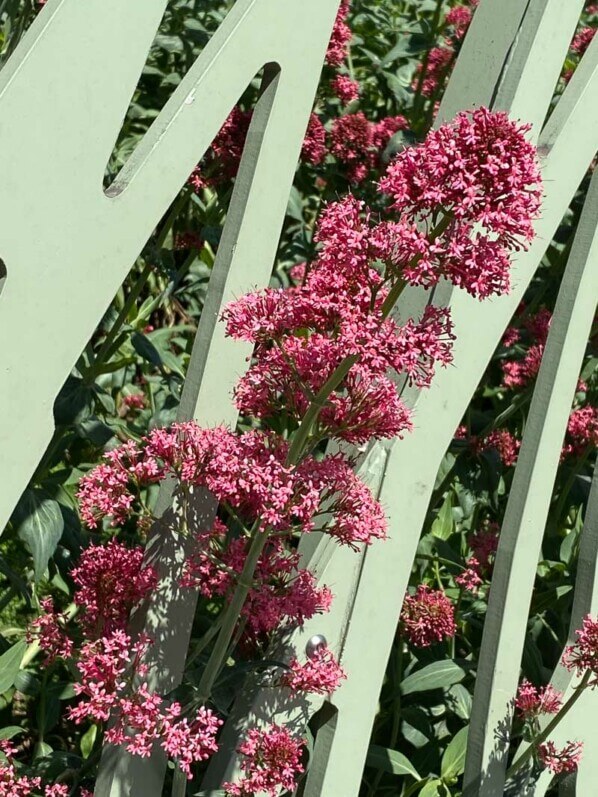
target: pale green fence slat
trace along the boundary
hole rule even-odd
[[[585,615],[590,614],[595,617],[598,613],[598,461],[595,467],[583,526],[580,538],[573,606],[568,638],[568,643],[572,643]],[[583,741],[584,752],[576,778],[576,785],[579,797],[592,794],[598,779],[598,734],[596,730],[596,719],[598,715],[598,693],[590,689],[575,705],[571,711],[557,727],[550,738],[559,746],[570,740]],[[575,677],[560,664],[555,670],[551,682],[556,689],[566,694],[570,692]],[[530,797],[542,797],[546,792],[553,778],[550,772],[543,772],[536,783],[526,786]]]
[[[527,622],[539,554],[566,427],[595,311],[598,292],[598,173],[592,181],[559,293],[531,405],[507,506],[495,562],[478,667],[468,742],[467,764],[464,779],[464,796],[469,797],[501,794],[509,747],[503,740],[508,737],[512,714],[512,700],[516,692]]]
[[[229,27],[229,38],[242,36],[235,46],[243,49],[244,39],[262,42],[253,55],[257,64],[280,60],[280,69],[273,64],[267,68],[261,95],[253,116],[224,231],[210,283],[188,371],[179,414],[179,419],[195,418],[200,424],[235,423],[237,414],[231,399],[232,387],[246,366],[247,348],[224,337],[224,326],[217,323],[224,304],[254,287],[268,284],[294,173],[339,0],[309,0],[309,14],[305,6],[291,11],[273,0],[256,0],[245,4],[245,14],[237,17]],[[197,596],[176,586],[188,544],[165,530],[159,521],[150,535],[146,557],[157,565],[162,579],[147,608],[145,617],[137,617],[137,624],[156,641],[150,652],[151,686],[163,694],[180,683],[185,662]],[[146,797],[161,795],[166,759],[157,751],[148,762],[128,755],[121,749],[105,749],[95,792],[96,797],[141,793]],[[199,495],[193,508],[207,528],[213,522],[216,506],[208,495]],[[159,509],[172,520],[168,487],[159,498]],[[142,167],[135,164],[123,171],[125,182]],[[309,42],[310,59],[305,59],[305,41]],[[247,83],[253,75],[246,73]]]

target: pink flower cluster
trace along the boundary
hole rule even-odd
[[[340,455],[330,455],[318,461],[309,456],[296,466],[285,465],[289,445],[275,434],[256,431],[235,434],[224,427],[204,429],[190,422],[152,431],[139,445],[130,442],[105,456],[110,463],[98,466],[81,480],[79,495],[82,515],[89,525],[95,525],[101,516],[111,516],[114,524],[123,520],[125,506],[129,512],[134,500],[133,490],[140,481],[151,484],[172,476],[182,485],[206,487],[224,506],[230,507],[251,525],[257,519],[264,530],[289,531],[298,525],[304,532],[316,528],[315,517],[324,503],[331,516],[325,527],[319,527],[345,544],[369,543],[386,535],[386,525],[382,509],[369,490],[354,474],[348,461]],[[115,497],[112,485],[116,482],[123,487]]]
[[[325,695],[334,692],[346,677],[346,673],[336,660],[332,652],[327,648],[318,651],[302,665],[297,658],[293,658],[290,663],[290,670],[283,675],[280,681],[280,685],[285,686],[296,692],[305,692]]]
[[[522,359],[505,360],[502,364],[504,386],[510,388],[521,388],[530,383],[537,375],[539,371],[552,318],[551,312],[544,307],[536,313],[528,317],[524,318],[523,325],[527,331],[530,343]],[[510,347],[521,341],[521,335],[518,327],[508,327],[503,338],[503,346]]]
[[[590,448],[598,446],[598,408],[589,404],[573,410],[568,421],[567,431],[565,444],[563,448],[563,457],[570,456],[581,456]]]
[[[416,91],[421,84],[421,95],[431,98],[436,96],[441,86],[448,75],[456,58],[456,54],[449,40],[447,40],[445,45],[432,48],[429,52],[427,64],[425,71],[422,63],[418,64],[412,83],[412,88]]]
[[[144,409],[146,405],[146,401],[145,397],[143,393],[134,393],[123,396],[122,402],[125,407],[130,410],[140,410]]]
[[[495,450],[505,467],[511,467],[516,464],[521,443],[508,429],[495,429],[482,438],[472,438],[471,442],[473,450],[476,455],[489,450]]]
[[[485,572],[491,569],[493,559],[498,546],[499,536],[500,530],[498,524],[491,522],[487,522],[483,526],[472,533],[468,538],[468,544],[478,565],[480,572]]]
[[[157,585],[157,574],[151,566],[143,566],[143,550],[139,548],[128,548],[114,539],[105,545],[91,545],[82,553],[77,566],[70,572],[76,586],[75,603],[82,608],[81,623],[88,638],[95,639],[125,628],[130,611],[144,599]]]
[[[346,20],[350,11],[350,0],[342,0],[337,14],[326,55],[325,60],[328,65],[333,66],[340,66],[347,56],[349,46],[352,36],[352,32]]]
[[[232,179],[236,176],[252,116],[252,111],[245,111],[235,106],[214,140],[210,149],[204,159],[194,170],[188,180],[189,185],[197,192],[207,186],[215,186]]]
[[[541,764],[555,775],[576,772],[581,759],[583,751],[583,744],[579,742],[568,742],[563,748],[557,748],[553,741],[548,741],[539,745],[538,750],[538,757]]]
[[[576,639],[574,643],[566,648],[563,657],[563,662],[567,669],[574,671],[581,677],[588,671],[595,676],[594,683],[598,683],[598,638],[598,620],[588,615],[583,620],[582,628],[576,631]]]
[[[362,202],[350,196],[342,201],[330,204],[321,215],[315,237],[320,249],[301,286],[284,290],[268,289],[245,296],[225,308],[224,316],[229,336],[255,343],[254,362],[239,383],[235,395],[237,405],[244,414],[267,418],[283,412],[300,422],[314,396],[346,357],[352,355],[357,360],[339,389],[332,394],[319,416],[319,434],[323,437],[336,437],[354,443],[363,443],[372,438],[394,437],[411,428],[410,416],[387,372],[391,368],[419,386],[429,386],[437,364],[447,365],[451,360],[452,327],[446,309],[429,306],[418,320],[411,319],[401,324],[385,315],[383,304],[388,292],[379,273],[371,264],[377,260],[387,261],[393,254],[392,226],[384,222],[374,225]]]
[[[478,593],[479,587],[483,584],[483,580],[480,575],[480,564],[475,557],[470,557],[466,562],[466,568],[454,579],[456,584],[462,589],[474,593]]]
[[[331,87],[334,94],[335,94],[344,106],[359,98],[360,90],[359,83],[351,79],[350,76],[338,74],[331,82]]]
[[[295,739],[286,728],[273,724],[265,729],[252,728],[248,731],[246,739],[237,750],[242,756],[243,777],[236,783],[225,783],[224,788],[228,797],[253,797],[257,794],[264,794],[270,797],[277,797],[281,790],[293,792],[296,786],[298,775],[304,771],[300,759],[305,744],[303,740]]]
[[[170,758],[174,759],[188,778],[192,778],[192,763],[208,759],[217,750],[216,735],[222,723],[209,709],[201,707],[191,722],[182,716],[182,706],[176,702],[167,705],[160,696],[149,690],[147,684],[133,685],[133,676],[143,677],[147,671],[141,660],[147,648],[147,640],[134,641],[125,632],[117,631],[110,636],[83,644],[77,665],[81,681],[75,685],[75,690],[80,699],[79,703],[69,710],[69,718],[78,725],[87,720],[104,724],[112,721],[105,734],[106,743],[125,745],[128,752],[139,757],[150,757],[156,744],[160,745]]]
[[[401,616],[401,627],[408,641],[415,646],[424,648],[453,637],[456,632],[456,627],[453,604],[441,590],[433,590],[425,585],[419,585],[414,595],[407,595],[404,600]]]
[[[43,794],[43,797],[68,797],[69,790],[67,786],[63,784],[47,785],[42,789],[40,777],[31,777],[19,774],[15,765],[13,758],[17,751],[7,740],[1,740],[0,745],[0,752],[6,757],[6,763],[0,762],[0,797],[34,797],[34,794]]]
[[[455,6],[447,12],[445,19],[446,36],[440,46],[433,47],[429,52],[427,60],[417,66],[412,83],[413,90],[417,92],[419,90],[424,97],[436,99],[451,71],[456,60],[458,48],[468,29],[473,17],[472,5],[474,9],[477,4],[471,2],[469,6]]]
[[[533,223],[539,212],[542,191],[535,147],[524,138],[529,126],[513,123],[505,114],[481,108],[458,114],[455,121],[429,133],[423,144],[400,152],[379,184],[381,190],[392,198],[392,209],[402,215],[401,222],[395,226],[397,263],[403,277],[414,284],[433,285],[444,276],[473,295],[481,298],[508,290],[511,252],[526,248],[534,236]],[[415,251],[419,255],[415,263],[412,258]],[[426,225],[428,234],[422,231],[421,225]]]
[[[30,625],[29,638],[37,638],[49,664],[57,658],[75,659],[80,679],[74,686],[79,702],[68,710],[69,719],[78,724],[91,720],[101,724],[111,723],[105,734],[106,742],[125,745],[131,754],[148,757],[158,742],[170,757],[177,759],[182,770],[191,778],[191,764],[206,758],[216,750],[215,736],[221,723],[209,710],[201,709],[192,721],[181,717],[182,709],[178,703],[166,705],[162,698],[149,690],[145,682],[135,685],[135,681],[146,676],[148,667],[142,662],[150,642],[146,637],[134,641],[125,631],[130,611],[156,587],[157,577],[153,567],[143,566],[143,552],[141,548],[129,548],[113,539],[106,545],[92,545],[82,553],[78,565],[71,573],[76,587],[74,601],[81,609],[76,621],[84,640],[76,654],[66,626],[67,617],[55,613],[51,599],[42,600],[44,613]],[[59,791],[45,797],[60,797]]]
[[[55,612],[52,598],[45,598],[40,601],[42,612],[39,617],[30,623],[26,636],[29,643],[37,641],[45,656],[45,664],[49,667],[57,658],[70,658],[73,651],[73,643],[65,629],[68,620],[64,614]]]
[[[253,584],[242,610],[242,616],[245,620],[245,641],[251,642],[282,628],[302,626],[305,621],[316,614],[328,611],[332,600],[332,594],[326,586],[317,587],[315,578],[310,571],[298,567],[300,559],[298,554],[286,550],[280,540],[274,540],[266,546],[259,559],[253,579]],[[227,596],[232,592],[245,563],[246,553],[246,542],[242,537],[227,543],[225,526],[218,520],[209,535],[200,535],[198,550],[187,560],[181,583],[183,587],[198,589],[204,597]]]
[[[515,700],[515,706],[521,719],[531,719],[535,718],[540,714],[556,714],[562,707],[562,701],[563,695],[552,687],[550,684],[544,687],[538,688],[525,679],[519,687]]]
[[[461,588],[476,594],[491,570],[493,560],[498,544],[499,527],[494,523],[487,523],[468,537],[468,544],[472,551],[472,555],[465,562],[466,567],[455,579],[455,583]]]
[[[349,181],[353,183],[360,183],[366,178],[372,168],[380,165],[380,158],[391,137],[400,130],[406,129],[408,125],[406,118],[401,115],[386,118],[376,123],[370,122],[362,111],[351,114],[347,114],[336,119],[332,124],[330,135],[330,152],[338,161],[345,165]]]
[[[306,133],[302,147],[301,156],[302,160],[315,166],[319,165],[327,155],[326,130],[316,113],[311,113]]]

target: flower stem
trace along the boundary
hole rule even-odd
[[[300,459],[313,426],[331,393],[336,389],[347,375],[351,368],[359,359],[355,354],[344,358],[318,392],[306,412],[294,436],[287,458],[286,465],[295,465]]]
[[[221,629],[200,681],[198,689],[198,701],[202,703],[206,702],[210,696],[215,681],[226,659],[227,651],[244,604],[252,584],[253,575],[260,556],[268,539],[268,533],[260,529],[256,522],[252,531],[252,540],[242,572],[237,582],[231,601],[223,611]]]
[[[580,682],[569,699],[558,713],[532,741],[527,749],[523,752],[521,756],[514,761],[507,771],[506,776],[507,779],[511,778],[530,758],[541,744],[549,737],[558,725],[571,709],[580,697],[587,685],[591,675],[591,671],[587,670]]]

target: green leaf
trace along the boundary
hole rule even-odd
[[[30,489],[24,493],[15,512],[15,524],[18,537],[25,543],[33,558],[35,578],[36,582],[41,579],[47,568],[48,562],[58,545],[64,529],[64,521],[59,503],[40,490]]]
[[[0,695],[12,686],[20,670],[21,664],[27,645],[26,639],[22,639],[6,651],[0,658]]]
[[[295,186],[292,186],[290,194],[286,214],[292,218],[303,223],[303,204],[301,195]]]
[[[416,780],[421,780],[421,777],[417,771],[410,762],[408,758],[398,751],[376,745],[370,745],[368,751],[366,759],[366,765],[376,769],[396,775],[408,775],[412,777]]]
[[[446,749],[443,756],[441,764],[441,775],[444,780],[450,782],[454,780],[463,773],[465,765],[465,759],[469,726],[465,726],[453,738]]]
[[[452,508],[452,499],[450,493],[446,498],[438,514],[431,527],[431,533],[440,539],[445,540],[450,537],[454,530],[454,524]]]
[[[141,357],[157,367],[162,367],[162,359],[159,352],[151,341],[144,335],[138,332],[134,332],[131,336],[131,342],[135,350]]]
[[[461,684],[454,684],[448,691],[448,697],[450,701],[450,708],[457,716],[464,720],[468,720],[470,717],[472,705],[472,697],[469,691]]]
[[[26,732],[26,729],[18,726],[7,726],[0,729],[0,741],[3,741],[11,739],[17,735]]]
[[[80,745],[81,752],[84,759],[87,759],[90,755],[93,749],[97,737],[98,725],[92,724],[81,738]]]
[[[44,742],[38,742],[34,748],[33,759],[44,758],[50,756],[53,752],[53,748],[48,744]]]
[[[93,388],[85,383],[82,378],[70,375],[67,379],[60,391],[54,403],[54,419],[57,424],[66,425],[83,420],[91,413],[93,406],[94,393]]]
[[[14,680],[14,685],[17,690],[28,696],[37,696],[41,690],[41,683],[35,675],[25,670],[20,670]]]
[[[436,779],[426,784],[426,785],[419,793],[419,797],[446,797],[451,794],[449,791],[440,779]]]
[[[462,681],[466,673],[464,669],[451,660],[445,660],[436,662],[426,666],[420,670],[407,676],[402,682],[400,688],[402,694],[404,695],[451,686]]]

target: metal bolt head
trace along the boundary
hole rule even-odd
[[[316,655],[318,653],[327,647],[327,642],[326,637],[320,634],[316,634],[309,639],[306,645],[306,654],[309,659],[313,659]]]

